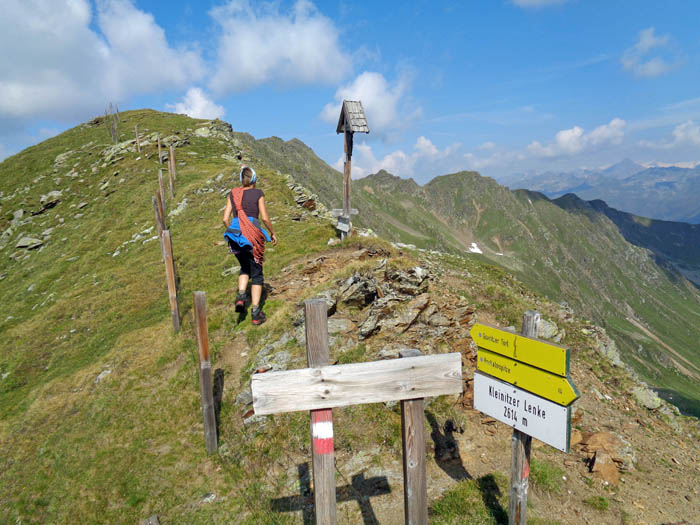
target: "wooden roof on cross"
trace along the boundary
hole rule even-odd
[[[342,106],[337,128],[337,133],[342,133],[346,130],[355,133],[353,132],[369,133],[369,129],[362,105],[361,101],[354,101],[344,100]]]

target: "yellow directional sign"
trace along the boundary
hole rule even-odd
[[[563,377],[498,354],[479,348],[477,358],[477,369],[485,373],[563,406],[567,406],[578,398],[579,394],[574,384],[568,376]]]
[[[569,352],[567,348],[537,339],[527,337],[485,324],[477,323],[472,328],[470,333],[477,346],[502,355],[564,377],[569,374]]]

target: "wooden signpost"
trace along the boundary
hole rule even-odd
[[[528,486],[529,482],[531,438],[534,437],[564,452],[568,452],[570,447],[571,404],[580,396],[569,374],[570,355],[567,348],[536,339],[540,316],[537,312],[527,311],[523,317],[522,335],[479,323],[475,324],[469,333],[478,346],[477,367],[474,377],[474,408],[508,425],[513,427],[511,487],[509,510],[509,524],[525,525]]]
[[[254,412],[261,415],[307,410],[311,410],[311,426],[314,476],[316,519],[317,524],[332,524],[336,523],[335,502],[335,484],[333,471],[333,435],[332,408],[359,404],[402,400],[402,432],[404,451],[405,523],[412,525],[427,525],[427,488],[425,464],[425,442],[423,416],[423,397],[462,393],[461,353],[410,356],[394,360],[328,366],[327,304],[322,300],[305,301],[308,369],[253,374],[251,382]]]
[[[362,105],[361,101],[352,101],[344,100],[342,105],[337,128],[337,133],[344,133],[344,151],[345,155],[343,183],[343,203],[342,214],[338,216],[338,229],[341,233],[341,238],[345,238],[351,232],[351,224],[350,222],[352,211],[356,214],[358,210],[351,210],[350,205],[351,163],[354,132],[369,133],[369,129]]]

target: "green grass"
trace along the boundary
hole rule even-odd
[[[585,499],[584,498],[584,503],[595,509],[599,511],[604,511],[608,509],[610,503],[608,499],[604,496],[591,496]]]
[[[489,474],[478,479],[460,481],[452,488],[448,490],[436,501],[430,507],[430,523],[437,525],[473,524],[478,525],[504,524],[508,522],[507,510],[508,486],[507,480],[501,475],[495,475]]]
[[[557,494],[561,492],[562,488],[562,478],[564,474],[563,470],[549,461],[543,460],[532,459],[531,464],[530,480],[533,482],[534,487],[545,492],[553,493]]]

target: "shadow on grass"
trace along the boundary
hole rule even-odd
[[[364,472],[351,476],[351,484],[336,488],[336,503],[355,501],[359,504],[364,525],[375,525],[379,523],[373,510],[370,498],[391,493],[391,489],[386,476],[379,476],[365,479]],[[271,500],[271,509],[276,512],[295,512],[301,510],[304,525],[311,525],[315,524],[314,498],[311,488],[309,467],[308,463],[297,464],[299,490],[300,494]]]
[[[452,420],[447,420],[444,425],[444,429],[441,429],[434,415],[430,412],[426,412],[426,417],[431,427],[431,438],[433,438],[435,459],[437,465],[453,479],[457,481],[468,479],[473,479],[463,465],[459,451],[459,446],[453,435],[456,428]]]
[[[219,440],[220,424],[220,416],[224,386],[224,370],[219,368],[215,370],[213,385],[213,396],[217,436],[217,441]]]
[[[500,503],[499,498],[501,496],[501,492],[496,480],[492,474],[488,474],[477,479],[477,485],[481,493],[484,504],[491,515],[499,525],[508,523],[508,517],[507,512]]]

